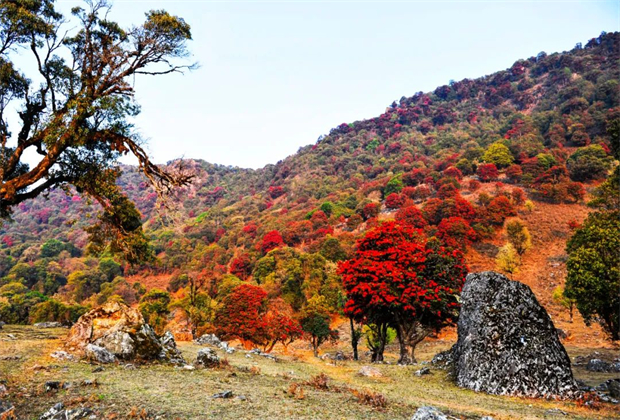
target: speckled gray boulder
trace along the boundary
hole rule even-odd
[[[528,286],[519,282],[512,281],[494,271],[468,274],[461,296],[461,311],[458,323],[458,340],[453,349],[454,373],[457,385],[463,387],[492,394],[534,397],[554,397],[569,398],[576,395],[577,389],[571,370],[570,360],[559,339],[553,323]]]

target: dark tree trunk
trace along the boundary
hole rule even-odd
[[[371,328],[376,339],[375,343],[370,341],[372,340],[367,339],[368,346],[372,352],[371,357],[371,362],[380,362],[384,361],[384,352],[387,342],[388,336],[388,332],[389,324],[385,323],[380,323],[378,324],[371,324],[373,325],[368,327]]]
[[[358,352],[358,345],[360,337],[360,334],[358,330],[356,330],[353,319],[351,317],[350,319],[351,339],[351,343],[353,351],[353,359],[357,361],[358,359],[359,361]]]

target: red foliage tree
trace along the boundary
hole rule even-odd
[[[453,166],[450,166],[443,171],[444,176],[452,177],[459,180],[462,179],[463,175],[461,171],[457,168]]]
[[[248,253],[243,253],[237,257],[232,259],[230,266],[230,273],[234,275],[243,280],[246,280],[252,272],[252,266],[250,257]]]
[[[362,210],[362,215],[365,220],[375,217],[379,214],[380,210],[380,205],[377,203],[368,203]]]
[[[438,226],[437,233],[437,237],[440,238],[445,245],[452,248],[458,248],[463,250],[470,244],[477,239],[476,232],[473,230],[468,222],[460,217],[451,217],[442,220]]]
[[[254,238],[256,237],[257,231],[257,226],[254,222],[250,222],[242,228],[242,231],[246,234],[253,239]]]
[[[266,339],[263,345],[264,352],[270,352],[277,343],[281,343],[285,348],[294,341],[303,335],[303,331],[299,322],[291,318],[286,315],[276,311],[269,311],[265,317],[266,331]]]
[[[486,208],[486,216],[483,222],[489,223],[495,225],[502,225],[505,219],[510,216],[515,216],[516,214],[514,207],[508,198],[502,195],[497,197],[493,198]]]
[[[284,190],[283,187],[279,186],[271,186],[270,188],[269,186],[268,192],[271,198],[274,199],[275,199],[283,195],[284,194]]]
[[[520,165],[516,164],[512,165],[506,169],[506,174],[509,180],[513,183],[519,183],[523,174],[523,171]]]
[[[276,229],[267,233],[263,238],[261,245],[261,252],[266,253],[285,244],[281,235]]]
[[[526,199],[526,195],[523,189],[519,188],[514,188],[511,193],[511,196],[515,205],[519,206],[523,205]]]
[[[474,219],[476,215],[476,211],[470,203],[457,194],[455,197],[442,200],[437,198],[429,199],[424,205],[422,210],[425,217],[429,224],[438,225],[442,219],[452,217],[460,217],[466,220],[470,221]]]
[[[433,331],[437,331],[456,320],[459,305],[457,300],[467,272],[461,252],[457,250],[449,251],[440,246],[437,241],[427,241],[423,231],[397,222],[388,222],[380,225],[358,242],[357,250],[353,258],[340,264],[339,270],[348,299],[345,305],[345,313],[361,322],[374,319],[388,319],[396,330],[400,345],[400,363],[406,364],[415,361],[414,354],[415,346]]]
[[[453,198],[454,197],[458,194],[458,190],[454,185],[450,183],[446,183],[439,188],[437,192],[437,197],[441,199]]]
[[[401,207],[402,207],[406,200],[406,198],[404,195],[396,193],[391,193],[393,194],[388,195],[385,201],[386,207],[389,209],[397,209]]]
[[[260,287],[248,284],[241,284],[233,289],[223,300],[221,306],[216,314],[214,322],[216,333],[219,337],[226,340],[233,339],[239,339],[246,348],[250,348],[254,345],[263,345],[268,337],[267,332],[267,323],[265,322],[264,315],[266,311],[266,303],[267,293]]]
[[[428,224],[422,213],[417,207],[413,206],[402,207],[396,214],[395,217],[396,220],[401,222],[412,226],[416,228],[425,228]]]
[[[482,182],[489,182],[497,178],[499,175],[496,165],[491,163],[481,164],[477,169],[477,174]]]

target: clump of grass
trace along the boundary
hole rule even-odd
[[[306,385],[310,386],[318,390],[325,391],[331,390],[328,383],[330,379],[328,376],[323,373],[319,373],[321,374],[314,376],[308,381],[306,381]]]
[[[301,400],[305,399],[304,391],[302,385],[298,383],[295,382],[290,385],[287,393],[296,399]]]
[[[387,408],[387,400],[385,396],[380,393],[366,390],[355,390],[357,389],[348,389],[354,397],[356,397],[359,403],[367,405],[380,410]]]

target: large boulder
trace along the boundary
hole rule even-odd
[[[577,387],[572,374],[570,360],[558,337],[556,328],[545,310],[539,303],[529,287],[493,272],[468,274],[461,296],[461,311],[458,323],[458,340],[453,349],[453,369],[457,385],[474,390],[493,394],[535,397],[555,397],[568,398],[576,395]]]
[[[120,360],[139,360],[143,361],[158,360],[176,363],[184,363],[171,335],[166,335],[160,338],[146,322],[139,311],[119,302],[111,301],[81,316],[71,329],[67,339],[66,345],[68,349],[84,352],[87,346],[91,344],[104,349]]]

